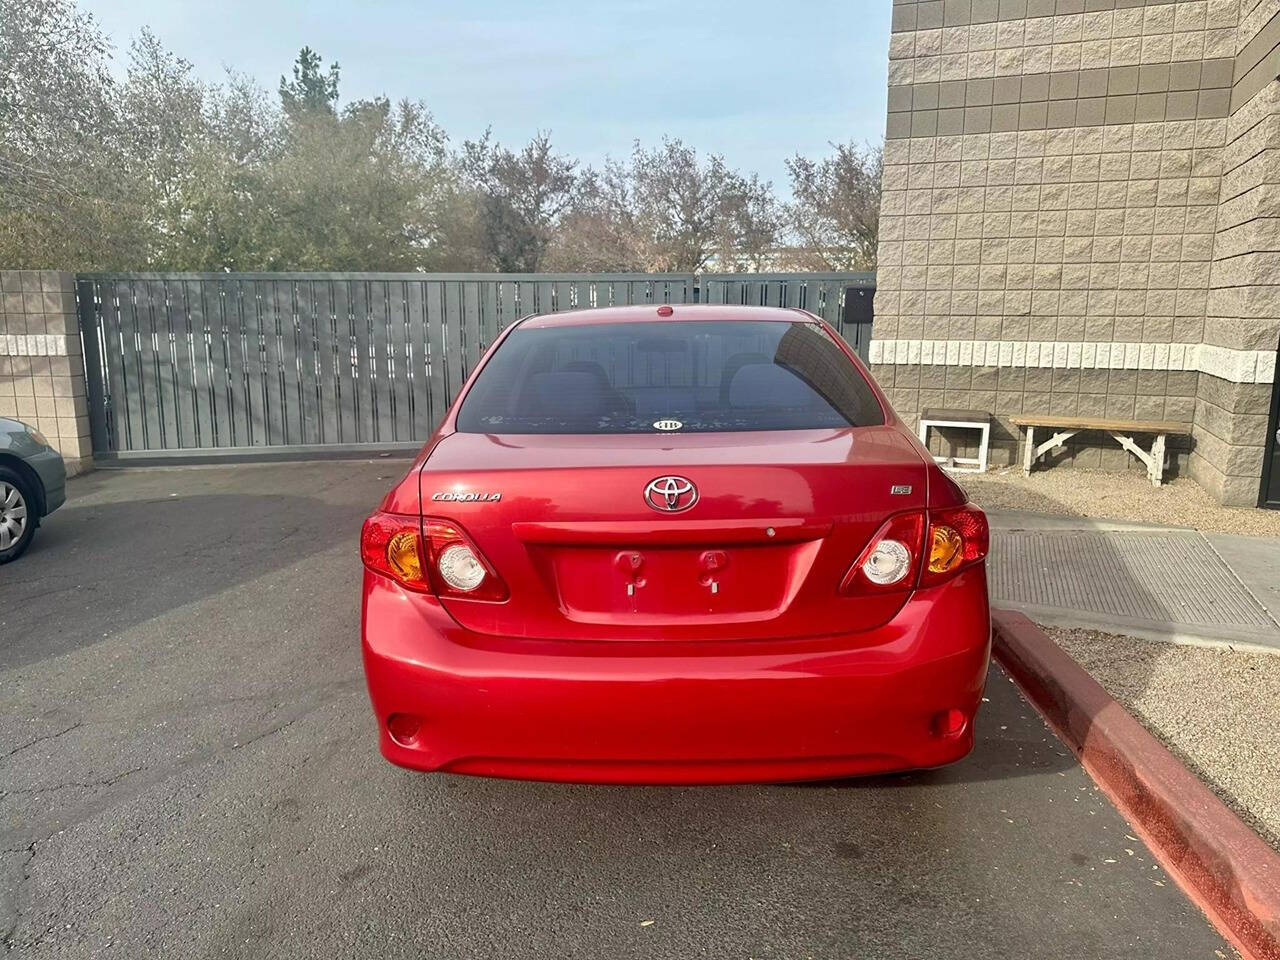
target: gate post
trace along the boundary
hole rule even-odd
[[[92,467],[92,447],[85,372],[77,315],[74,276],[71,272],[26,270],[20,271],[0,271],[0,415],[15,417],[39,429],[64,458],[70,476]]]

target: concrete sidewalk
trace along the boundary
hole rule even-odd
[[[993,604],[1022,611],[1043,624],[1081,627],[1159,640],[1257,647],[1280,653],[1280,539],[1202,533],[1193,529],[994,510],[989,515],[992,531],[990,570]]]

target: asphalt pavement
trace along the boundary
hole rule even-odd
[[[387,765],[378,754],[358,656],[359,522],[406,465],[385,461],[101,471],[71,482],[69,504],[47,521],[26,558],[0,568],[0,943],[24,957],[468,957],[965,958],[1216,958],[1232,953],[998,669],[993,670],[972,756],[943,770],[825,784],[689,788],[567,786],[408,773]]]

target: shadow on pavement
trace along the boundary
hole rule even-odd
[[[26,555],[0,571],[0,669],[10,669],[74,650],[180,607],[254,579],[338,544],[350,545],[369,504],[332,503],[309,497],[278,494],[225,493],[81,504],[72,501],[45,521]]]
[[[963,784],[1010,780],[1024,777],[1058,773],[1076,766],[1076,761],[1070,752],[1044,724],[1033,706],[1027,702],[1001,669],[994,662],[989,671],[984,699],[975,724],[975,741],[973,751],[961,760],[943,767],[829,781],[798,782],[788,785],[797,788],[843,788],[857,790],[932,788]]]
[[[1109,538],[1102,536],[1095,539],[1090,561],[1104,570],[1113,590],[1121,594],[1155,603],[1159,602],[1134,575],[1129,565],[1130,561],[1118,552]],[[1060,518],[1073,516],[1092,519],[1071,508],[1067,505],[1021,486],[1017,490],[1017,510]],[[1136,690],[1145,691],[1154,672],[1154,659],[1134,660],[1130,665]],[[971,498],[986,509],[984,492],[988,491],[997,498],[1002,491],[978,478],[968,491]],[[991,553],[989,560],[989,582],[991,564],[999,562],[999,536],[993,531]],[[1047,529],[1040,532],[1043,537],[1063,537],[1062,531]],[[992,595],[992,607],[998,609],[1001,605],[1000,598]],[[954,477],[964,487],[967,477]]]

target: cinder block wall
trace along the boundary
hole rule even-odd
[[[1191,474],[1223,502],[1248,504],[1256,502],[1264,454],[1277,344],[1280,337],[1280,84],[1275,79],[1280,72],[1280,0],[1244,0],[1237,32],[1232,107],[1228,125],[1205,333],[1205,357],[1198,386]],[[1247,352],[1257,351],[1257,360],[1250,370]]]
[[[73,273],[51,271],[0,271],[0,415],[16,418],[37,427],[62,454],[72,475],[91,467],[92,452],[81,344],[76,313]]]
[[[1233,178],[1246,90],[1240,86],[1244,23],[1263,19],[1234,0],[896,0],[894,7],[873,369],[906,419],[931,406],[982,408],[998,416],[993,463],[1013,462],[1020,438],[1009,419],[1023,412],[1195,422],[1195,437],[1172,449],[1175,470],[1189,468],[1217,495],[1232,502],[1256,502],[1262,457],[1237,456],[1230,464],[1239,482],[1213,484],[1199,460],[1221,461],[1204,436],[1234,445],[1248,434],[1240,417],[1270,390],[1275,344],[1257,324],[1248,336],[1215,320],[1248,311],[1209,305],[1223,237],[1218,222],[1224,181]],[[1117,469],[1143,469],[1108,438],[1081,435],[1058,460]],[[1206,371],[1223,384],[1202,386]]]

